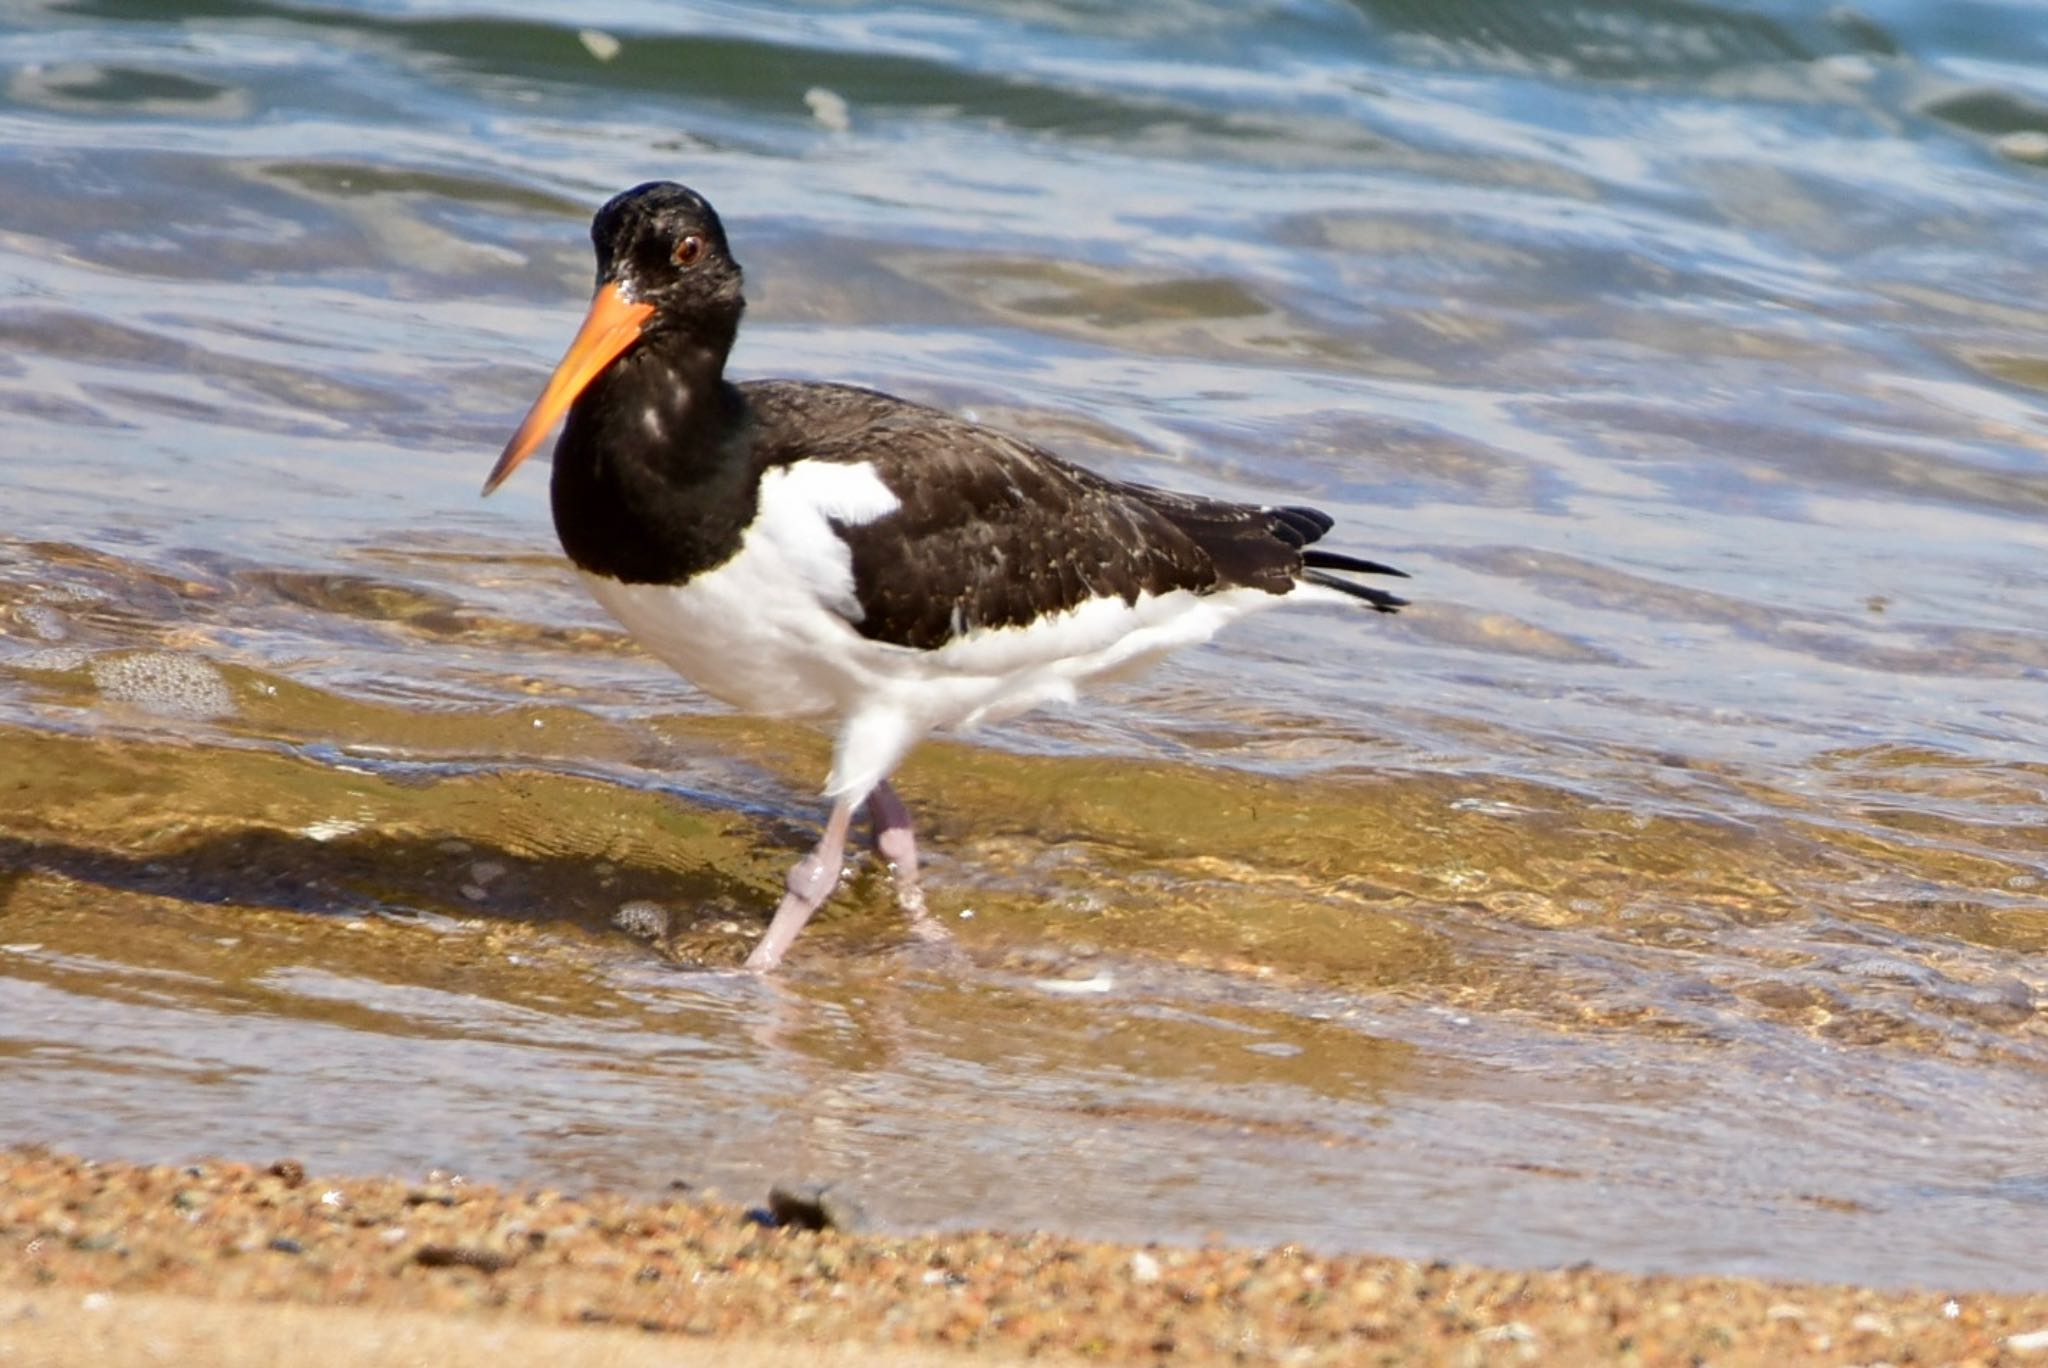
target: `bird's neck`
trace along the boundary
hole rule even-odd
[[[689,339],[651,335],[608,367],[573,404],[556,448],[551,490],[556,527],[568,555],[581,569],[634,583],[674,583],[718,564],[733,554],[754,511],[754,472],[745,399],[723,376],[724,350]]]
[[[572,409],[570,424],[595,426],[603,441],[595,446],[596,455],[630,465],[639,460],[665,476],[688,478],[687,466],[703,454],[701,448],[723,428],[725,415],[724,351],[687,338],[652,334],[620,357],[588,387]]]

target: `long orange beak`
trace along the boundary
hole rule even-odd
[[[503,450],[483,486],[482,495],[489,496],[537,446],[585,387],[640,336],[644,323],[655,312],[651,305],[629,301],[616,284],[601,285],[579,330],[546,385]]]

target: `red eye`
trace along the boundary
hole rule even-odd
[[[672,252],[672,259],[678,267],[690,267],[702,256],[705,244],[701,237],[691,234],[678,240]]]

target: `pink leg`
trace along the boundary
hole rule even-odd
[[[917,847],[909,811],[891,785],[884,780],[868,798],[868,808],[872,829],[872,848],[889,867],[894,881],[898,906],[909,917],[911,931],[920,939],[929,942],[943,942],[951,939],[944,927],[928,914],[920,883]]]
[[[746,968],[763,973],[776,968],[808,920],[835,888],[842,872],[845,841],[855,801],[842,799],[832,807],[818,845],[791,869],[786,879],[786,891],[763,937],[746,960]]]
[[[899,906],[916,916],[925,912],[919,880],[918,852],[910,813],[891,785],[883,780],[869,796],[867,802],[872,831],[871,843],[875,853],[889,866],[896,888]]]

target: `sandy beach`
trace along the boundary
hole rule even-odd
[[[1891,1291],[1717,1277],[1640,1277],[1588,1269],[1513,1271],[1302,1251],[1114,1245],[1027,1234],[892,1235],[768,1226],[743,1206],[679,1198],[658,1203],[431,1180],[309,1176],[294,1162],[136,1166],[24,1149],[0,1161],[0,1363],[445,1364],[765,1364],[805,1359],[844,1365],[1033,1362],[1156,1363],[1864,1363],[1985,1364],[2048,1362],[2048,1294]]]

